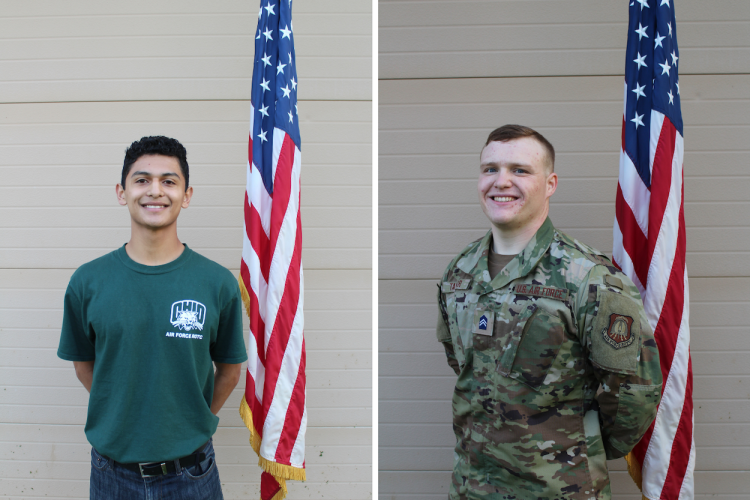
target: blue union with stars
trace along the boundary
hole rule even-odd
[[[683,126],[680,104],[678,70],[679,52],[677,44],[676,23],[674,9],[674,0],[633,0],[630,5],[625,80],[627,86],[626,91],[624,149],[633,162],[642,180],[649,189],[651,185],[650,162],[649,154],[651,110],[658,111],[671,121],[678,132],[683,136]]]
[[[296,62],[291,11],[292,7],[292,0],[263,0],[261,4],[256,36],[251,100],[253,105],[252,156],[254,165],[260,170],[266,190],[271,196],[273,192],[273,139],[274,127],[286,132],[301,151],[301,146],[297,105],[297,85]],[[275,148],[280,148],[282,144],[277,144]]]

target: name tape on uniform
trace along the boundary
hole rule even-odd
[[[553,299],[555,300],[566,301],[569,297],[569,292],[567,289],[563,289],[552,287],[547,287],[539,285],[529,284],[519,284],[515,286],[515,293],[521,295],[527,295]]]
[[[452,292],[458,290],[463,290],[467,289],[471,281],[470,279],[461,279],[461,280],[449,282],[442,282],[442,292],[447,293]]]

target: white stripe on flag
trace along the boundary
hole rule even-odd
[[[252,168],[248,162],[247,171],[247,180],[246,189],[250,205],[254,206],[260,217],[263,230],[268,238],[270,234],[270,216],[272,205],[272,199],[268,194],[259,170],[253,163]]]
[[[696,455],[694,435],[693,431],[691,444],[690,455],[685,476],[679,493],[678,500],[694,500],[694,468]],[[695,429],[694,420],[694,416],[693,414],[692,423],[692,429]]]
[[[665,116],[663,114],[652,109],[650,119],[651,119],[649,133],[650,131],[649,144],[649,170],[651,175],[653,175],[653,168],[655,155],[658,147],[658,144],[662,129]]]
[[[655,331],[657,323],[661,315],[667,292],[672,267],[674,262],[677,245],[681,198],[682,168],[682,157],[680,153],[683,145],[681,136],[676,132],[675,145],[671,167],[671,181],[668,198],[648,272],[648,285],[643,301],[651,327]]]
[[[264,424],[263,434],[264,438],[261,448],[261,455],[270,460],[275,459],[276,451],[286,418],[288,407],[299,372],[301,359],[304,319],[302,294],[300,298],[293,322],[288,342],[282,360],[276,385],[274,389],[273,396]],[[302,276],[300,271],[300,281],[302,284]]]
[[[620,161],[619,176],[618,181],[621,187],[623,198],[630,207],[641,230],[646,238],[648,235],[648,212],[650,201],[650,192],[639,175],[631,159],[625,152],[621,150]]]
[[[258,356],[257,347],[257,339],[251,330],[249,333],[247,370],[255,383],[255,395],[259,402],[262,403],[263,397],[263,393],[265,369]]]
[[[671,452],[683,408],[686,388],[689,356],[689,307],[683,307],[683,312],[680,323],[675,351],[669,373],[665,382],[661,401],[659,406],[652,436],[642,465],[643,495],[649,498],[660,498],[669,467],[660,466],[670,463]],[[688,277],[686,268],[684,274],[684,304],[689,304]]]
[[[267,294],[268,285],[263,277],[260,268],[260,263],[259,258],[254,249],[247,235],[246,225],[243,234],[243,240],[242,259],[248,267],[250,278],[250,288],[258,300],[258,312],[260,317],[265,323],[266,319],[266,307],[265,298]],[[259,334],[262,332],[255,332]]]
[[[293,254],[296,239],[297,219],[297,214],[299,210],[300,182],[299,184],[301,163],[299,149],[294,147],[294,161],[291,174],[289,199],[277,239],[276,248],[272,249],[273,254],[269,271],[269,283],[267,301],[268,308],[266,325],[265,346],[267,350],[285,288],[287,275]],[[274,141],[278,138],[274,129]]]
[[[301,468],[304,464],[304,458],[305,438],[307,419],[306,405],[304,411],[300,424],[300,426],[291,455],[290,461],[292,466]],[[305,390],[305,401],[306,399],[306,388]]]
[[[272,178],[275,179],[280,153],[282,148],[283,142],[286,136],[286,132],[283,130],[278,128],[274,128],[273,137],[272,165]]]
[[[630,277],[633,282],[637,287],[642,296],[644,293],[644,288],[635,272],[633,263],[630,257],[624,248],[623,237],[616,216],[613,231],[613,239],[614,243],[613,248],[613,256],[623,273]]]

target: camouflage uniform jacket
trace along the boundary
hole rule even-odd
[[[638,441],[654,419],[661,392],[662,379],[657,348],[636,287],[603,254],[556,230],[548,218],[526,247],[491,281],[487,265],[491,233],[466,247],[449,265],[439,286],[440,315],[437,334],[458,377],[453,396],[453,425],[457,440],[450,499],[611,499],[606,460],[624,456]]]

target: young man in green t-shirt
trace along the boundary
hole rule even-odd
[[[131,238],[123,247],[84,265],[73,274],[65,295],[63,322],[58,357],[74,362],[77,377],[90,393],[85,433],[92,446],[90,499],[126,499],[151,498],[155,493],[172,498],[221,499],[222,493],[211,440],[219,420],[216,415],[239,380],[241,365],[247,358],[243,338],[241,298],[236,280],[228,270],[191,250],[177,238],[177,220],[181,209],[189,207],[192,194],[185,148],[175,139],[158,136],[135,141],[126,151],[121,180],[116,187],[117,202],[129,209],[131,220]]]

